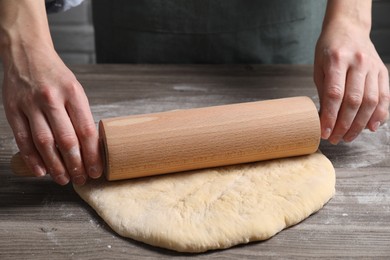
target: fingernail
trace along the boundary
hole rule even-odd
[[[34,171],[37,177],[42,177],[46,175],[46,172],[45,171],[41,166],[37,165],[35,166],[34,167]]]
[[[69,180],[69,178],[67,176],[63,175],[59,175],[55,177],[56,182],[61,185],[65,185],[68,184]]]
[[[380,124],[379,120],[378,122],[376,122],[373,126],[372,130],[373,132],[377,131],[380,125]]]
[[[86,180],[86,178],[82,175],[77,175],[79,176],[75,176],[72,180],[73,183],[77,185],[81,185],[85,184]]]
[[[331,128],[326,128],[323,133],[322,139],[323,138],[324,139],[328,139],[331,134],[332,130]]]
[[[335,136],[330,139],[329,140],[330,143],[334,145],[336,145],[340,142],[341,136]]]
[[[88,171],[88,173],[90,177],[95,179],[100,177],[101,175],[101,173],[96,166],[91,166]]]
[[[347,138],[344,139],[344,141],[348,142],[352,142],[358,135],[358,133],[355,133],[353,134]]]

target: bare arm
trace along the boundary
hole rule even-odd
[[[64,64],[58,56],[54,49],[49,31],[44,0],[0,0],[0,55],[4,65],[3,102],[7,118],[13,131],[17,144],[26,163],[37,176],[43,176],[48,172],[57,183],[64,185],[71,180],[77,184],[84,184],[88,176],[95,178],[99,177],[102,172],[101,160],[98,145],[98,136],[86,96],[80,84],[72,73]]]
[[[370,39],[371,21],[371,0],[329,0],[324,21],[321,35],[317,43],[316,50],[314,73],[314,78],[320,98],[321,104],[320,118],[321,118],[322,137],[335,144],[342,140],[349,142],[355,139],[364,128],[368,128],[372,131],[376,131],[378,127],[388,119],[389,113],[389,83],[388,72]]]

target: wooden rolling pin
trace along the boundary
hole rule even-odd
[[[205,168],[302,155],[313,153],[318,149],[320,138],[320,124],[317,110],[313,102],[307,97],[288,98],[184,110],[177,110],[159,113],[104,119],[99,122],[99,133],[102,146],[105,169],[105,175],[108,180],[119,180]],[[20,156],[14,156],[11,163],[13,171],[20,175],[30,175]]]

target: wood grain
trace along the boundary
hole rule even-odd
[[[20,178],[13,175],[9,167],[9,160],[17,150],[11,131],[6,121],[2,106],[0,116],[0,259],[128,259],[181,258],[195,257],[199,259],[259,259],[302,258],[309,259],[322,257],[327,259],[356,257],[369,259],[390,258],[390,130],[387,123],[376,133],[365,132],[353,143],[333,146],[326,142],[321,142],[320,148],[333,162],[337,174],[336,195],[324,208],[301,223],[266,241],[198,255],[177,254],[167,250],[157,249],[132,240],[119,237],[76,195],[71,186],[60,187],[47,178]],[[96,123],[102,118],[132,114],[159,112],[168,110],[226,104],[303,95],[311,97],[318,106],[318,100],[312,78],[312,68],[308,66],[260,66],[231,65],[222,66],[190,65],[186,66],[142,65],[95,65],[71,67],[87,92]]]
[[[100,136],[105,152],[106,166],[105,175],[108,180],[118,180],[214,167],[302,155],[313,153],[317,151],[320,140],[320,124],[318,114],[314,103],[307,97],[288,98],[199,108],[176,110],[164,112],[103,119],[99,125]]]

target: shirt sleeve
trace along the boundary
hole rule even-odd
[[[51,13],[65,11],[82,3],[85,0],[45,0],[46,8],[47,13]]]

